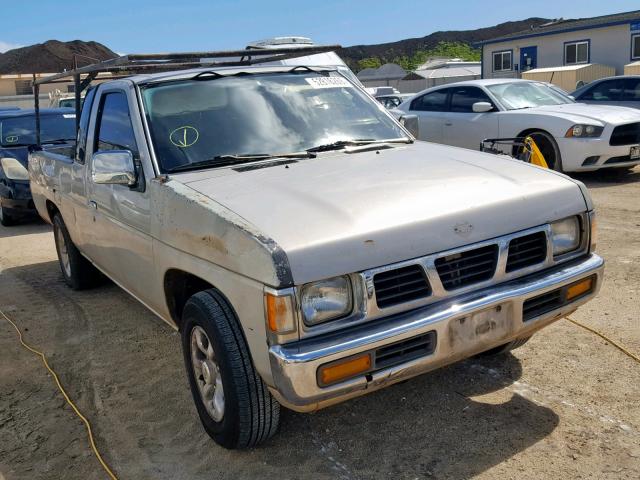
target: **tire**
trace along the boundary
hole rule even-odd
[[[101,275],[97,270],[79,251],[71,239],[65,224],[59,212],[53,219],[53,227],[56,250],[62,274],[67,285],[75,290],[81,290],[93,287],[99,283]]]
[[[549,134],[543,131],[536,131],[531,133],[527,136],[531,136],[538,146],[545,159],[550,169],[560,172],[563,172],[561,157],[560,151],[554,138]]]
[[[16,222],[14,218],[8,214],[5,208],[1,206],[0,207],[0,224],[1,224],[6,227],[12,226],[16,224]]]
[[[181,337],[185,364],[190,387],[199,417],[205,430],[216,443],[228,449],[241,449],[254,447],[272,437],[277,431],[279,420],[280,405],[273,397],[253,366],[249,350],[235,314],[219,291],[211,289],[193,295],[186,303],[182,316]]]
[[[480,356],[496,356],[505,354],[513,350],[522,346],[528,342],[531,337],[532,336],[526,337],[516,339],[510,342],[481,353]]]

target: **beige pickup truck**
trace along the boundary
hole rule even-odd
[[[249,448],[267,439],[277,431],[280,406],[308,413],[483,352],[501,353],[521,345],[539,329],[567,315],[595,296],[602,282],[603,260],[595,254],[594,206],[584,185],[563,175],[506,158],[414,140],[411,134],[365,91],[333,68],[280,66],[230,66],[136,75],[103,83],[87,92],[80,117],[77,144],[35,149],[28,160],[34,202],[42,218],[52,223],[62,274],[72,289],[94,286],[100,270],[180,333],[187,373],[198,415],[213,440],[228,448]]]

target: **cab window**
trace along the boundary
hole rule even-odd
[[[138,151],[132,124],[126,95],[122,92],[110,92],[102,96],[97,118],[96,137],[95,151],[128,150],[132,152],[135,156]]]
[[[624,88],[623,81],[618,79],[599,82],[580,97],[580,100],[599,101],[617,101],[621,100],[622,94]]]

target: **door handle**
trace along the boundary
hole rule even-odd
[[[94,201],[89,200],[87,206],[95,210],[99,209],[98,208],[97,203]]]
[[[450,122],[445,122],[444,125],[447,126],[451,126],[454,125]]]

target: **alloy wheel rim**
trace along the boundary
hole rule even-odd
[[[64,236],[61,229],[57,227],[56,232],[56,243],[58,251],[59,257],[63,270],[67,277],[71,277],[71,272],[70,261],[69,257],[68,250]]]
[[[199,326],[195,326],[192,330],[191,335],[191,358],[194,377],[197,384],[201,399],[208,413],[213,420],[217,422],[221,421],[224,416],[225,404],[225,400],[221,372],[210,340],[203,328]]]

